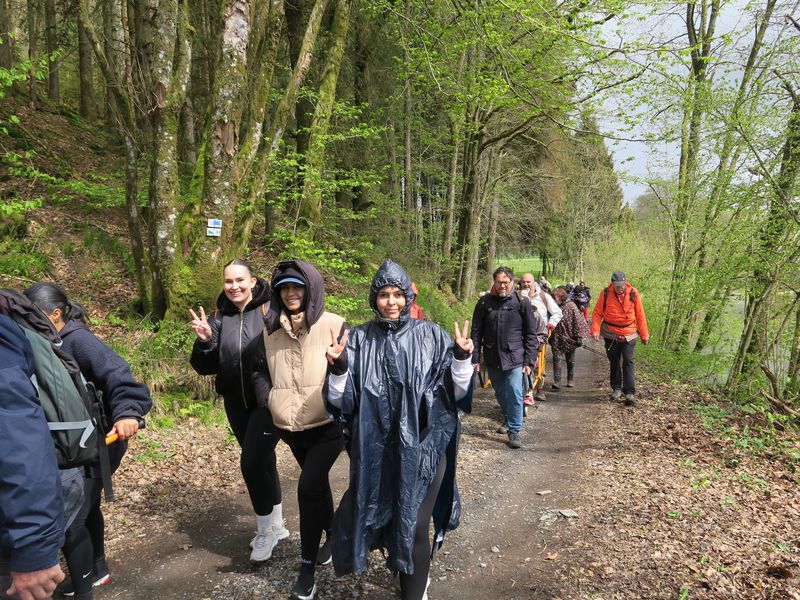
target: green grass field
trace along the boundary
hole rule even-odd
[[[506,257],[498,259],[495,262],[496,267],[503,266],[510,267],[517,278],[528,272],[532,273],[536,278],[540,274],[542,269],[541,260],[539,257],[533,257],[511,258]]]

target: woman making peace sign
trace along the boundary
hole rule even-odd
[[[241,470],[256,516],[257,532],[250,544],[252,550],[250,558],[251,562],[261,562],[269,559],[277,542],[290,534],[283,525],[280,484],[277,471],[275,450],[278,440],[269,412],[265,409],[264,402],[257,399],[250,379],[243,370],[244,357],[253,343],[260,341],[270,295],[270,288],[264,280],[254,276],[250,265],[242,259],[236,259],[227,264],[223,271],[223,290],[217,301],[218,309],[208,318],[203,308],[199,308],[199,315],[190,309],[193,330],[197,336],[190,359],[191,366],[201,375],[216,375],[216,391],[223,397],[225,410],[232,430],[241,448]]]
[[[414,297],[409,277],[399,265],[387,259],[379,269],[372,282],[369,299],[376,319],[353,329],[342,343],[331,344],[326,357],[332,365],[327,400],[343,431],[350,457],[350,485],[335,515],[333,537],[333,559],[337,574],[360,573],[367,569],[367,555],[375,548],[386,549],[388,568],[399,572],[403,600],[419,600],[426,596],[430,556],[429,524],[433,517],[437,543],[441,543],[445,531],[457,525],[459,511],[455,483],[455,462],[458,433],[458,409],[471,410],[472,345],[466,321],[462,330],[455,324],[455,345],[448,332],[433,322],[410,319],[409,310]]]

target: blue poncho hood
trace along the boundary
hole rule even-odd
[[[409,315],[412,303],[415,298],[412,281],[403,268],[392,260],[387,259],[380,266],[373,279],[370,289],[369,303],[377,320],[384,323],[389,326],[402,326],[410,317]],[[405,305],[398,320],[394,321],[383,318],[378,311],[377,306],[377,296],[380,290],[388,286],[394,286],[399,288],[404,294],[406,301]]]

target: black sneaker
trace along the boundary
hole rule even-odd
[[[325,543],[319,548],[316,561],[318,565],[327,565],[332,562],[332,558],[331,543],[330,538],[326,536]]]
[[[316,584],[312,582],[311,588],[305,588],[298,580],[295,584],[289,597],[289,600],[313,600],[316,598],[317,588]]]
[[[569,378],[566,385],[567,388],[573,388],[574,386],[574,380],[571,378]]]
[[[551,389],[555,391],[556,391],[560,390],[560,386],[558,382],[553,382],[551,385]]]
[[[92,587],[98,587],[109,583],[110,579],[110,575],[107,571],[104,573],[93,574]],[[63,584],[60,593],[61,595],[67,597],[74,597],[76,595],[72,577]]]
[[[521,448],[521,443],[520,434],[517,432],[508,432],[508,441],[507,443],[510,448],[518,449]]]

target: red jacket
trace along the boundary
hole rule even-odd
[[[616,335],[625,336],[638,332],[638,334],[644,342],[648,341],[649,335],[645,313],[641,300],[641,294],[627,282],[624,294],[618,295],[614,290],[613,285],[609,285],[603,292],[599,294],[593,311],[590,331],[591,335],[601,334],[601,323],[604,323],[610,332]]]

